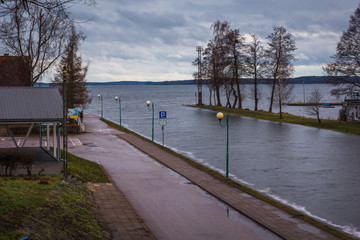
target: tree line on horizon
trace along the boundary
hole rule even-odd
[[[213,38],[209,40],[204,50],[202,59],[197,58],[191,63],[195,66],[199,66],[199,71],[194,72],[193,76],[196,82],[206,79],[205,83],[210,91],[210,105],[212,105],[212,94],[214,94],[214,105],[222,106],[220,95],[223,88],[226,98],[226,107],[242,109],[242,102],[245,97],[245,93],[242,85],[250,81],[253,85],[250,92],[250,96],[254,101],[254,110],[258,111],[258,103],[261,96],[258,89],[259,80],[264,81],[270,86],[269,111],[271,113],[275,102],[279,106],[280,118],[282,118],[282,102],[290,96],[292,89],[292,85],[289,85],[289,80],[294,70],[293,62],[295,61],[294,51],[297,49],[295,41],[291,33],[288,33],[284,26],[273,26],[273,32],[267,36],[267,45],[265,48],[258,35],[254,34],[249,34],[247,39],[241,34],[239,29],[232,29],[229,22],[217,20],[211,27],[213,34]],[[327,82],[335,85],[331,93],[338,96],[360,90],[360,8],[358,7],[350,18],[349,27],[342,35],[337,45],[335,54],[330,57],[335,61],[326,65],[323,69],[327,76]],[[311,99],[320,100],[319,92],[315,89],[310,95]]]

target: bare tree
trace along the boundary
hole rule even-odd
[[[265,54],[263,46],[261,44],[260,38],[256,35],[255,34],[251,34],[251,42],[247,44],[246,56],[245,60],[246,70],[245,69],[247,76],[248,76],[253,79],[254,83],[254,88],[253,86],[254,94],[252,94],[252,95],[254,99],[254,110],[257,111],[258,109],[259,96],[258,95],[258,79],[259,79],[263,77],[265,62]]]
[[[280,102],[282,104],[288,102],[292,102],[294,96],[293,95],[294,84],[289,84],[286,79],[285,81],[280,81],[281,87],[276,87],[275,90],[274,97],[274,101],[273,105],[279,107]],[[279,94],[278,90],[281,90],[281,94]],[[281,97],[281,100],[279,100],[279,97]]]
[[[22,7],[16,8],[7,17],[3,17],[3,20],[1,24],[2,42],[14,55],[23,57],[25,66],[31,74],[31,81],[32,85],[37,82],[40,78],[60,57],[63,54],[65,41],[70,22],[66,17],[63,12],[59,12],[45,11],[40,7],[36,5],[31,5],[26,9]],[[13,1],[18,4],[18,0]]]
[[[244,37],[240,35],[239,29],[234,30],[230,29],[227,34],[225,38],[226,44],[228,47],[228,61],[229,76],[231,81],[230,85],[234,98],[234,102],[233,107],[235,108],[238,100],[238,108],[241,109],[242,107],[242,101],[244,97],[243,95],[243,91],[241,90],[240,81],[241,76],[244,70],[244,53],[243,53],[245,46],[244,41]],[[235,81],[236,87],[236,92],[233,85]]]
[[[335,60],[334,62],[326,65],[323,69],[328,76],[328,81],[338,87],[332,90],[332,94],[339,96],[340,95],[359,90],[360,88],[360,21],[360,8],[358,7],[355,11],[354,15],[350,16],[349,27],[345,33],[344,31],[339,41],[337,44],[336,53],[330,57]]]
[[[86,107],[91,101],[86,85],[86,76],[88,69],[88,65],[82,67],[82,57],[78,54],[79,46],[80,42],[86,38],[81,33],[77,33],[74,24],[71,28],[71,33],[69,36],[65,50],[65,54],[61,58],[60,64],[58,67],[57,73],[53,82],[58,84],[60,93],[63,94],[63,85],[62,74],[64,67],[67,69],[68,76],[67,85],[67,97],[66,101],[69,108],[82,107],[86,108]]]
[[[207,79],[208,79],[207,84],[210,91],[215,90],[215,94],[218,98],[220,102],[220,89],[219,91],[220,85],[218,81],[217,60],[217,58],[216,47],[214,42],[210,40],[207,45],[207,46],[204,50],[203,57],[204,71],[201,72],[205,75],[206,80]],[[214,102],[215,106],[216,105],[218,103]]]
[[[76,3],[82,2],[90,4],[94,4],[94,0],[5,0],[0,3],[0,37],[3,43],[6,47],[10,54],[23,57],[23,63],[27,71],[31,73],[31,85],[35,84],[43,75],[47,71],[54,65],[64,52],[64,43],[71,26],[73,22],[70,18],[67,10]]]
[[[28,9],[33,6],[37,6],[41,8],[45,11],[53,11],[57,12],[61,11],[62,12],[68,16],[66,12],[70,5],[74,5],[82,2],[88,5],[95,5],[95,0],[0,0],[1,7],[0,10],[0,17],[8,15],[20,8],[22,8],[26,10],[30,10]]]
[[[230,31],[230,23],[227,21],[223,21],[217,20],[211,27],[213,30],[213,41],[215,46],[216,64],[213,68],[216,68],[216,74],[215,87],[217,99],[217,105],[221,106],[220,97],[220,88],[223,84],[226,94],[227,98],[227,103],[229,103],[229,98],[231,94],[230,90],[234,88],[228,86],[234,83],[228,81],[229,77],[226,69],[229,64],[229,47],[227,44],[227,38]]]
[[[221,107],[220,92],[222,86],[224,90],[226,98],[226,106],[235,108],[238,104],[238,108],[242,108],[242,100],[244,99],[244,95],[241,89],[240,83],[241,76],[244,70],[244,56],[243,52],[244,44],[244,39],[240,34],[238,29],[234,30],[230,28],[230,23],[227,21],[222,21],[218,20],[210,27],[213,31],[213,38],[208,42],[207,46],[204,50],[203,57],[202,71],[204,78],[208,79],[207,83],[211,94],[214,89],[214,95],[216,98],[215,104]],[[195,64],[196,60],[192,63]]]
[[[294,71],[294,67],[292,65],[292,61],[295,61],[294,52],[297,49],[296,44],[291,34],[286,31],[285,27],[281,26],[275,26],[272,33],[267,37],[269,41],[268,43],[269,47],[266,52],[267,57],[267,61],[268,73],[272,80],[272,88],[270,101],[269,112],[272,112],[272,109],[274,97],[276,82],[278,89],[277,88],[278,95],[280,115],[280,118],[282,118],[282,86],[285,85],[288,79]]]
[[[323,97],[324,96],[320,93],[318,88],[316,88],[309,94],[311,95],[307,98],[307,102],[311,105],[305,106],[305,111],[310,115],[316,115],[317,117],[318,123],[321,124],[320,113],[320,104]]]
[[[213,87],[210,88],[215,90],[216,102],[215,104],[218,106],[221,106],[220,90],[225,78],[224,72],[226,65],[226,57],[223,46],[218,42],[213,41],[215,40],[209,40],[208,44],[203,53],[204,72],[206,75],[206,79],[208,79],[208,83]]]

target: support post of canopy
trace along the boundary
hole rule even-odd
[[[34,125],[34,123],[31,123],[31,124],[28,130],[22,145],[21,147],[24,147],[27,140]]]

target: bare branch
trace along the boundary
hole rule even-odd
[[[360,22],[360,8],[358,7],[355,11],[354,15],[350,16],[349,27],[346,32],[343,33],[337,45],[336,52],[332,57],[334,60],[334,62],[326,65],[323,69],[328,76],[328,82],[336,85],[336,89],[332,90],[332,94],[337,96],[346,94],[352,92],[360,90]]]
[[[307,101],[310,105],[305,106],[305,111],[310,115],[316,115],[318,120],[319,124],[321,124],[320,113],[320,104],[323,97],[318,88],[315,88],[310,94],[310,95],[307,99]]]
[[[55,3],[59,4],[60,1],[28,1],[26,6],[24,7],[19,0],[12,0],[5,3],[13,3],[13,6],[17,6],[8,16],[3,17],[1,25],[1,34],[2,42],[11,50],[13,55],[23,56],[24,64],[32,75],[31,84],[35,84],[48,69],[52,67],[54,63],[58,60],[63,53],[64,49],[63,44],[66,38],[71,22],[64,11],[64,5],[56,11],[55,6],[50,10],[44,7]],[[63,3],[69,1],[61,1]]]

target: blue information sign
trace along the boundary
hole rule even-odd
[[[167,114],[166,111],[159,111],[159,119],[166,119],[167,118]]]
[[[68,109],[68,117],[73,118],[78,118],[78,109]]]

